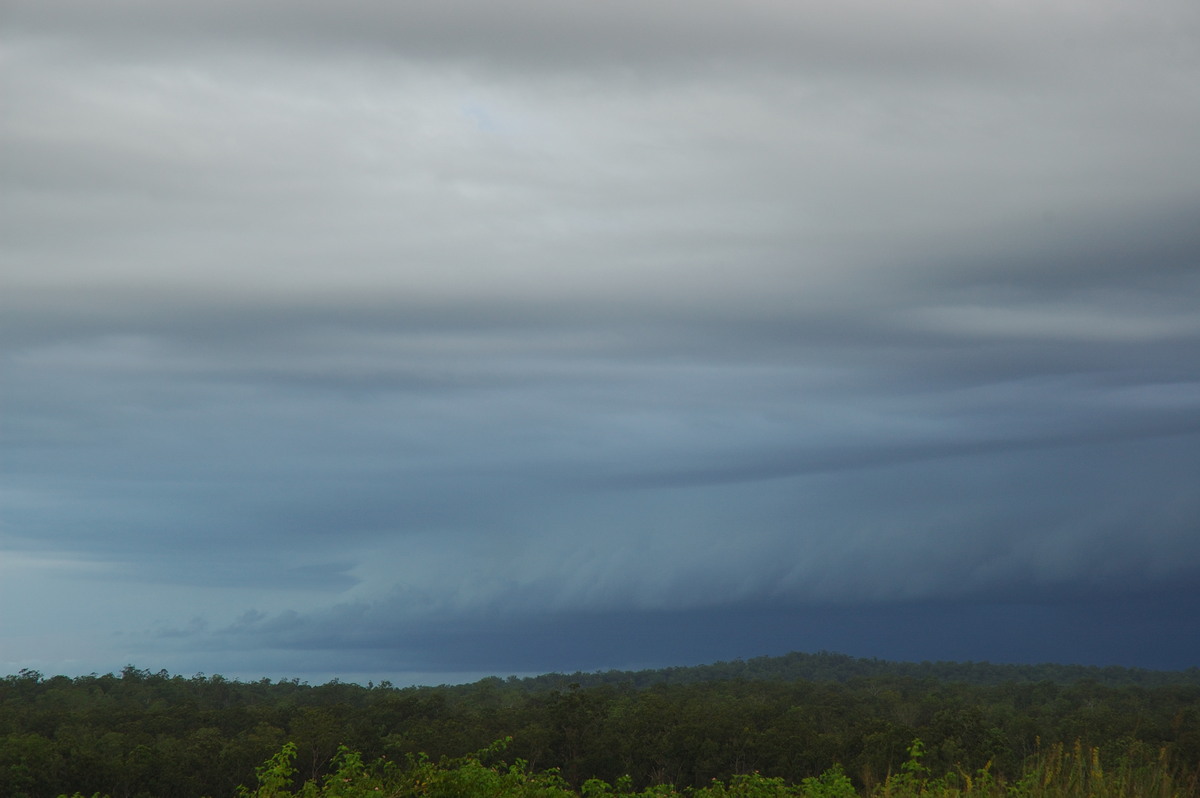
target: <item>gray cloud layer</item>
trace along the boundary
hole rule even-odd
[[[1072,659],[1175,667],[1197,663],[1196,649],[1143,637],[1155,612],[1195,604],[1200,576],[1200,155],[1200,8],[1159,0],[1146,5],[1009,4],[545,3],[6,3],[0,40],[0,204],[4,488],[0,493],[0,599],[42,609],[0,624],[8,668],[91,669],[164,663],[183,671],[432,674],[651,664],[823,647],[879,656]],[[920,633],[929,619],[995,630],[958,647]],[[1115,624],[1064,644],[1055,623],[1099,630],[1098,617]]]

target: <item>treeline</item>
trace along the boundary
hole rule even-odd
[[[749,773],[795,786],[839,766],[860,792],[877,791],[890,775],[901,773],[914,738],[924,741],[924,765],[933,773],[986,773],[1016,784],[1040,755],[1079,744],[1115,767],[1165,766],[1184,783],[1200,769],[1200,686],[1184,682],[1160,686],[1108,685],[1093,679],[1069,683],[1013,681],[990,685],[883,673],[820,681],[731,678],[639,686],[629,679],[587,686],[562,676],[531,680],[492,678],[464,686],[400,689],[333,682],[315,687],[295,680],[242,682],[211,676],[182,677],[128,667],[119,674],[47,678],[29,671],[0,680],[0,796],[46,798],[78,792],[124,798],[220,798],[254,783],[256,768],[290,743],[295,745],[295,785],[328,777],[341,745],[370,762],[399,762],[420,751],[434,762],[483,749],[496,740],[512,737],[505,756],[538,773],[554,768],[567,788],[578,791],[592,778],[638,791],[656,785],[699,788]]]
[[[531,689],[548,689],[572,682],[585,686],[605,684],[632,684],[640,688],[660,684],[693,684],[699,682],[738,679],[773,681],[794,681],[798,680],[844,682],[871,677],[895,677],[983,685],[1048,682],[1070,684],[1086,681],[1113,687],[1133,686],[1154,687],[1191,685],[1200,688],[1200,668],[1194,667],[1180,671],[1162,671],[1114,666],[1104,667],[1047,663],[1037,664],[1004,664],[985,662],[896,662],[871,658],[859,658],[837,653],[821,651],[814,653],[794,652],[780,656],[765,656],[696,666],[626,671],[543,675],[519,680],[519,684]]]

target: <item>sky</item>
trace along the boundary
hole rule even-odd
[[[1072,663],[1174,669],[1200,666],[1200,12],[1195,0],[916,0],[902,4],[863,0],[510,0],[256,0],[3,0],[0,4],[0,671],[77,675],[136,667],[184,674],[435,684],[498,675],[672,666],[820,649],[884,659]]]

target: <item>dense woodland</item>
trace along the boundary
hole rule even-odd
[[[1157,773],[1162,795],[1195,793],[1200,766],[1200,670],[1171,673],[1116,669],[940,663],[900,664],[828,654],[795,654],[691,668],[483,680],[470,685],[411,688],[334,682],[314,686],[294,680],[243,682],[202,675],[186,677],[128,667],[120,673],[69,678],[26,671],[0,680],[0,796],[38,798],[70,794],[170,798],[248,794],[278,796],[311,781],[308,790],[370,778],[371,790],[397,795],[474,794],[446,784],[467,771],[499,781],[477,794],[503,795],[634,794],[672,794],[664,784],[703,797],[719,786],[729,795],[794,794],[752,791],[773,786],[809,796],[851,787],[857,794],[896,794],[902,776],[946,774],[1013,786],[1058,756],[1058,772],[1073,766]]]

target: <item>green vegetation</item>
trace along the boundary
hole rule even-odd
[[[727,782],[716,778],[708,785],[681,790],[669,784],[652,785],[636,792],[627,776],[613,784],[597,779],[586,780],[578,791],[572,789],[556,770],[531,773],[526,762],[486,764],[486,760],[504,748],[500,743],[478,754],[434,764],[424,757],[410,755],[403,767],[384,759],[367,768],[359,755],[342,747],[335,758],[333,772],[319,780],[308,780],[293,793],[295,745],[289,744],[258,771],[258,789],[239,789],[239,798],[367,798],[371,796],[450,798],[659,798],[674,796],[693,798],[859,798],[859,793],[839,764],[798,784],[756,773],[733,775]],[[1102,767],[1098,749],[1084,749],[1078,742],[1070,751],[1056,744],[1048,754],[1036,756],[1019,779],[1009,784],[985,767],[972,775],[960,770],[934,779],[922,762],[926,748],[918,738],[908,749],[908,760],[867,794],[872,798],[1075,798],[1164,798],[1195,794],[1196,784],[1183,785],[1163,763],[1164,751],[1157,760],[1132,765],[1126,759],[1112,772]]]
[[[128,667],[119,674],[45,678],[30,670],[0,680],[0,797],[51,798],[62,795],[156,798],[427,796],[781,796],[1023,796],[1196,795],[1200,763],[1200,688],[1193,673],[1087,671],[1056,680],[980,679],[980,672],[1003,676],[1003,666],[899,665],[822,655],[795,655],[693,669],[485,680],[461,687],[399,688],[338,683],[312,686],[296,681],[240,682],[200,675],[190,678]]]

